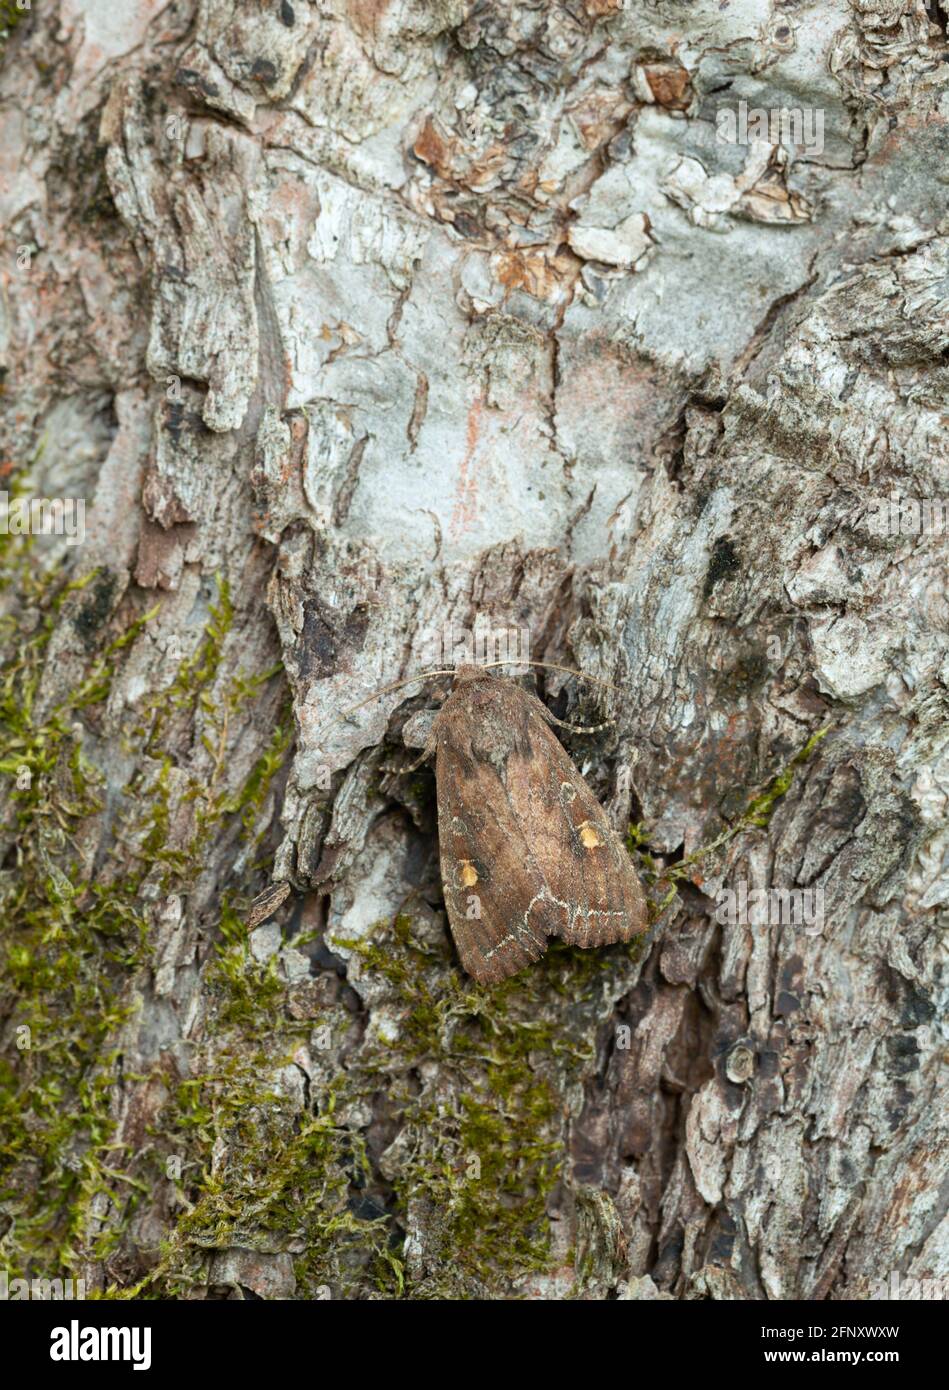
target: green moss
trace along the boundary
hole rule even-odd
[[[534,1067],[530,1052],[550,1046],[553,1039],[549,1028],[532,1029],[505,1021],[503,1010],[475,1017],[454,1043],[466,1060],[480,1057],[480,1065],[458,1067],[470,1089],[459,1094],[459,1110],[445,1117],[433,1109],[425,1115],[433,1151],[409,1169],[398,1188],[404,1209],[422,1193],[438,1214],[446,1253],[458,1268],[451,1276],[456,1292],[492,1288],[500,1278],[546,1267],[549,1260],[549,1229],[544,1202],[559,1175],[563,1153],[563,1138],[558,1121],[558,1096],[550,1078]]]
[[[509,1287],[510,1278],[548,1267],[551,1255],[546,1201],[560,1178],[566,1129],[561,1100],[566,1079],[589,1071],[606,978],[629,968],[623,953],[554,951],[531,971],[489,991],[472,984],[419,935],[408,914],[378,925],[369,939],[329,943],[352,954],[355,979],[388,995],[387,1012],[398,1018],[395,1036],[363,1033],[346,1009],[335,1003],[300,1017],[299,1001],[276,960],[256,961],[240,913],[228,907],[222,915],[220,941],[203,974],[205,1033],[190,1077],[172,1091],[154,1127],[154,1178],[159,1181],[168,1155],[183,1157],[177,1186],[184,1211],[149,1277],[112,1295],[176,1297],[208,1282],[212,1252],[234,1247],[292,1253],[299,1297],[485,1297]],[[384,1164],[370,1147],[364,1118],[382,1097],[405,1154]],[[301,1046],[307,1043],[319,1069],[302,1112],[286,1076],[297,1077]],[[348,1045],[321,1058],[312,1037],[324,1029]],[[437,1062],[438,1092],[419,1084],[419,1067]],[[427,1257],[419,1268],[413,1249],[421,1225]]]
[[[666,900],[666,905],[674,896],[674,881],[693,877],[694,867],[741,833],[751,829],[767,827],[778,803],[790,789],[799,768],[807,762],[830,729],[829,724],[816,731],[768,783],[764,790],[747,803],[743,812],[715,838],[663,872],[658,881],[672,881],[673,888]],[[639,828],[630,827],[630,849],[637,845]]]
[[[103,1259],[117,1246],[143,1192],[149,1159],[116,1148],[113,1094],[119,1062],[118,1039],[138,1008],[138,979],[151,961],[142,890],[147,877],[164,892],[189,890],[206,862],[201,852],[215,826],[252,821],[262,810],[288,734],[284,720],[246,783],[234,791],[218,784],[245,709],[270,675],[227,678],[219,703],[209,698],[233,615],[224,586],[196,656],[178,676],[166,707],[192,714],[200,703],[205,729],[215,730],[213,776],[172,777],[176,761],[163,743],[159,710],[149,708],[143,725],[125,732],[126,747],[141,767],[113,801],[122,806],[123,870],[106,860],[92,873],[91,860],[79,850],[83,834],[104,810],[104,777],[83,754],[76,716],[95,721],[108,697],[120,656],[158,609],[131,622],[93,658],[81,682],[39,720],[36,699],[51,634],[64,617],[72,620],[84,642],[102,643],[114,586],[96,570],[66,584],[36,569],[27,536],[19,547],[0,546],[0,572],[20,605],[0,626],[7,660],[0,673],[0,760],[4,867],[0,874],[0,971],[6,1044],[0,1058],[0,1190],[10,1222],[0,1239],[0,1258],[12,1276],[75,1270],[87,1259]],[[171,829],[191,809],[191,835],[183,844],[169,844]]]
[[[225,643],[233,625],[234,613],[228,582],[218,577],[218,601],[210,605],[208,621],[197,649],[192,656],[181,661],[174,680],[170,684],[147,700],[144,704],[142,722],[134,732],[142,741],[146,754],[155,755],[160,749],[168,727],[176,714],[185,714],[188,725],[195,720],[199,709],[220,722],[231,709],[227,704],[219,710],[211,694],[222,663]]]
[[[56,612],[75,583],[52,591],[33,584],[29,591],[39,620],[32,632],[9,617],[3,624],[5,647],[14,653],[3,669],[0,691],[0,732],[5,789],[2,835],[8,851],[1,879],[0,964],[9,1041],[0,1058],[0,1187],[11,1222],[0,1243],[7,1268],[23,1277],[30,1270],[71,1270],[76,1266],[91,1203],[104,1184],[112,1130],[110,1107],[114,1061],[108,1042],[135,1009],[134,994],[124,987],[146,958],[144,921],[135,903],[135,884],[91,882],[70,838],[84,819],[99,811],[101,777],[84,757],[71,727],[75,715],[106,698],[111,647],[94,665],[88,677],[40,723],[33,713],[43,657]]]
[[[798,768],[808,761],[819,743],[829,731],[831,725],[827,725],[815,732],[795,754],[790,761],[771,781],[763,792],[751,800],[745,810],[742,820],[746,825],[760,827],[767,826],[778,802],[787,792],[792,784]]]
[[[290,992],[274,960],[264,965],[254,959],[241,915],[227,905],[222,917],[220,942],[204,973],[206,1025],[204,1042],[194,1062],[194,1074],[172,1092],[154,1128],[155,1181],[165,1180],[167,1156],[185,1157],[176,1185],[184,1211],[151,1274],[131,1289],[111,1289],[113,1296],[177,1297],[207,1283],[211,1254],[231,1247],[293,1253],[300,1296],[318,1297],[325,1288],[339,1294],[368,1286],[397,1296],[402,1287],[401,1263],[391,1249],[392,1231],[388,1221],[368,1220],[353,1211],[352,1191],[365,1180],[370,1168],[363,1136],[337,1114],[347,1080],[342,1072],[321,1086],[313,1109],[301,1111],[286,1076],[295,1074],[294,1057],[319,1019],[295,1019],[286,1009]]]
[[[235,1035],[233,1049],[215,1048],[215,1072],[196,1079],[163,1118],[162,1133],[182,1147],[197,1138],[197,1151],[208,1153],[212,1138],[222,1139],[222,1158],[207,1162],[183,1187],[190,1209],[182,1216],[147,1287],[154,1295],[175,1296],[206,1282],[206,1252],[233,1247],[299,1253],[297,1272],[303,1289],[313,1297],[330,1276],[339,1279],[350,1255],[371,1254],[380,1274],[396,1267],[388,1262],[388,1232],[355,1216],[349,1208],[350,1172],[366,1162],[351,1132],[336,1120],[333,1091],[326,1092],[320,1115],[301,1117],[295,1105],[265,1078],[273,1073],[277,1059],[271,1049],[265,1056],[248,1045],[248,1037]]]
[[[216,814],[221,815],[239,813],[244,830],[250,834],[267,798],[274,777],[286,761],[294,730],[291,704],[288,699],[284,707],[264,752],[255,764],[244,784],[237,793],[221,798],[217,803]],[[246,684],[250,692],[255,693],[258,684],[276,674],[276,668],[264,676]]]
[[[590,1070],[594,1060],[594,1036],[607,980],[629,969],[623,948],[602,952],[578,951],[556,945],[530,970],[490,989],[478,986],[413,937],[411,920],[403,915],[393,925],[380,924],[376,940],[332,939],[331,946],[354,953],[358,980],[385,982],[391,989],[391,1008],[398,1016],[397,1037],[365,1042],[358,1059],[359,1074],[376,1074],[396,1119],[407,1154],[392,1181],[395,1219],[410,1236],[422,1224],[428,1258],[419,1269],[408,1259],[405,1285],[413,1297],[474,1297],[508,1293],[511,1280],[548,1267],[551,1259],[547,1199],[561,1178],[565,1139],[564,1088]],[[437,1092],[412,1083],[418,1066],[437,1062]]]
[[[7,41],[11,34],[18,24],[28,17],[30,12],[29,8],[19,8],[14,0],[0,0],[0,60],[2,60]]]
[[[250,952],[246,925],[238,914],[227,905],[221,917],[220,929],[222,938],[207,976],[208,990],[220,1000],[214,1016],[217,1025],[235,1025],[241,1029],[244,1037],[259,1040],[273,1032],[273,1011],[283,1003],[285,988],[276,973],[276,958],[265,964],[259,963]]]

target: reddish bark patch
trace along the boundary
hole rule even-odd
[[[690,75],[686,68],[677,63],[647,64],[643,69],[644,76],[656,103],[665,108],[675,110],[686,110],[690,104],[692,94],[691,89]]]
[[[390,0],[349,0],[347,10],[349,17],[358,33],[365,37],[375,36],[378,24],[389,8]]]

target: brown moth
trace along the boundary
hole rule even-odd
[[[492,676],[479,666],[458,666],[453,688],[434,720],[425,753],[435,755],[441,874],[449,921],[463,967],[480,983],[495,983],[521,970],[544,954],[551,935],[582,948],[627,941],[647,928],[645,896],[630,859],[598,803],[550,727],[553,717],[539,698],[504,677]]]

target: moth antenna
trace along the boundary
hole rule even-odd
[[[352,714],[384,695],[436,676],[457,674],[455,668],[440,668],[426,671],[383,687],[361,701],[349,707],[328,724],[317,731],[317,737],[327,732]],[[490,669],[510,665],[537,667],[554,670],[574,676],[581,680],[621,693],[621,688],[613,683],[589,676],[575,669],[560,664],[540,661],[496,661],[482,664],[481,669]],[[606,726],[605,724],[586,730],[578,726],[562,725],[576,732],[591,732]]]
[[[456,674],[454,668],[443,668],[430,670],[391,684],[378,690],[363,700],[349,707],[343,711],[332,721],[317,731],[317,736],[328,731],[357,711],[384,695],[435,676]]]
[[[537,667],[554,670],[575,676],[582,680],[617,692],[622,694],[622,688],[611,682],[590,676],[576,669],[555,663],[540,661],[497,661],[484,664],[482,669],[490,669],[501,666],[510,665]]]
[[[409,775],[417,770],[431,755],[428,745],[426,745],[419,757],[407,768],[404,771],[403,775]]]
[[[559,727],[578,734],[592,734],[597,733],[615,724],[615,720],[610,719],[592,726],[579,726],[560,719],[548,711],[547,717],[549,721]]]

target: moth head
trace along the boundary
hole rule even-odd
[[[455,686],[477,680],[489,680],[494,678],[481,666],[469,663],[462,663],[455,669],[454,680]]]

